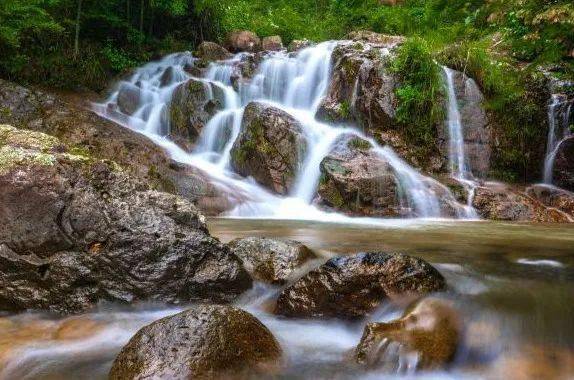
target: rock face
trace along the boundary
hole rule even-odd
[[[397,216],[401,215],[400,201],[398,193],[398,188],[392,167],[381,157],[372,152],[370,142],[351,135],[344,135],[335,144],[332,150],[323,160],[320,165],[321,177],[318,192],[324,205],[346,213],[352,215],[389,216]]]
[[[229,34],[227,41],[227,46],[229,50],[236,53],[241,52],[257,52],[261,50],[261,41],[259,37],[254,33],[249,31],[234,31]]]
[[[391,254],[380,252],[370,252],[331,259],[317,269],[310,272],[283,291],[277,301],[276,313],[291,317],[324,317],[331,318],[338,317],[350,319],[364,317],[374,310],[381,302],[387,299],[394,300],[409,296],[444,290],[446,286],[446,282],[440,273],[424,260],[400,254]]]
[[[477,187],[475,193],[472,204],[477,211],[481,218],[493,220],[516,221],[547,222],[570,222],[570,217],[563,212],[553,207],[547,207],[539,201],[522,192],[510,188],[502,184],[491,184]]]
[[[86,109],[88,105],[65,102],[57,97],[39,90],[28,89],[0,79],[0,122],[49,134],[57,137],[64,143],[74,146],[81,146],[83,151],[91,157],[112,160],[121,166],[133,176],[149,184],[154,189],[184,196],[196,203],[208,203],[212,200],[222,197],[221,191],[208,182],[204,173],[186,166],[174,164],[164,151],[144,136],[107,120]]]
[[[117,103],[120,111],[128,115],[131,115],[136,112],[139,107],[141,98],[141,92],[140,88],[128,82],[122,82],[119,89]]]
[[[157,321],[141,329],[122,350],[115,360],[109,376],[111,380],[122,380],[152,378],[192,379],[245,378],[256,373],[267,372],[278,364],[282,353],[279,345],[269,330],[253,316],[246,312],[236,308],[227,306],[198,305],[187,311]]]
[[[356,358],[358,363],[372,367],[383,367],[393,371],[398,370],[400,357],[408,355],[417,357],[416,367],[420,370],[437,369],[449,363],[454,359],[458,346],[461,334],[461,322],[457,313],[448,301],[432,298],[426,298],[408,308],[400,319],[385,323],[369,323],[366,327],[362,338],[356,350]],[[399,345],[398,353],[395,349],[388,350],[394,343]]]
[[[294,40],[289,44],[287,48],[288,52],[296,52],[305,48],[312,46],[313,43],[311,41],[304,39],[306,40]]]
[[[231,58],[232,54],[228,50],[214,42],[204,41],[198,47],[196,53],[195,51],[195,56],[206,61],[212,61],[223,60]]]
[[[234,144],[231,152],[232,160],[232,165],[236,172],[244,176],[251,176],[260,184],[280,194],[287,194],[292,186],[306,149],[306,143],[300,123],[287,113],[264,103],[252,102],[245,109],[242,122],[241,132]]]
[[[29,309],[41,309],[64,313],[84,311],[102,300],[126,303],[141,300],[154,300],[172,303],[200,300],[230,301],[251,286],[251,279],[238,260],[218,241],[209,236],[202,216],[191,203],[176,196],[151,190],[147,186],[131,177],[114,162],[93,159],[45,134],[2,126],[0,130],[0,310],[19,311]]]
[[[453,71],[453,78],[455,93],[458,103],[459,111],[463,128],[464,151],[468,161],[469,168],[475,177],[481,178],[485,178],[490,168],[491,146],[491,141],[487,115],[483,106],[484,97],[475,81],[459,71]],[[438,131],[439,146],[445,161],[448,161],[449,151],[449,134],[448,127],[445,123]]]
[[[318,257],[308,247],[299,242],[288,240],[278,240],[263,238],[250,237],[234,240],[228,244],[231,252],[241,260],[243,265],[253,278],[260,281],[273,284],[284,284],[295,275],[299,269],[311,260]]]
[[[181,145],[190,148],[200,136],[202,130],[214,114],[222,107],[224,100],[224,96],[221,88],[214,84],[200,81],[201,80],[191,79],[177,87],[173,94],[170,106],[170,137]]]
[[[282,40],[280,36],[276,35],[277,36],[272,36],[264,37],[262,41],[262,46],[263,50],[268,51],[279,51],[283,49],[283,45]]]
[[[533,185],[526,189],[526,194],[540,202],[545,206],[557,209],[569,215],[574,219],[574,193],[552,186],[541,184]]]
[[[553,183],[560,187],[574,192],[574,136],[571,136],[562,142],[557,149],[553,170]]]

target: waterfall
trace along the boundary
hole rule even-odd
[[[194,166],[208,174],[215,184],[235,193],[240,193],[243,201],[229,212],[229,216],[339,221],[352,221],[341,214],[323,212],[311,204],[316,196],[320,175],[320,163],[329,152],[337,139],[344,134],[353,134],[370,141],[374,152],[387,161],[392,169],[400,189],[402,204],[412,211],[412,216],[434,218],[446,216],[441,206],[446,201],[459,217],[473,217],[466,207],[458,204],[448,189],[436,181],[423,175],[399,158],[390,147],[381,147],[373,140],[354,129],[346,127],[338,127],[317,121],[315,115],[329,85],[332,53],[337,42],[325,42],[293,54],[274,52],[265,55],[252,79],[233,82],[237,64],[247,56],[244,52],[230,59],[211,63],[202,78],[195,78],[184,69],[196,60],[188,53],[173,54],[155,63],[151,63],[140,68],[126,82],[121,82],[106,102],[94,105],[94,110],[101,115],[144,134],[165,149],[174,160]],[[299,122],[308,145],[290,193],[286,198],[273,194],[250,179],[241,178],[232,171],[230,164],[231,149],[240,132],[244,109],[250,101],[266,102],[286,112]],[[204,127],[193,152],[188,153],[169,140],[169,103],[176,87],[192,78],[203,81],[207,98],[213,99],[216,92],[223,94],[222,109],[215,114]],[[121,111],[119,90],[126,84],[136,87],[141,93],[137,110],[130,116]],[[353,218],[355,220],[373,222],[370,218]]]
[[[569,128],[570,124],[571,110],[574,103],[574,100],[568,100],[565,95],[557,94],[553,94],[548,107],[548,134],[546,152],[544,163],[543,176],[543,182],[547,184],[552,184],[553,180],[553,168],[556,155],[561,142],[572,134]]]

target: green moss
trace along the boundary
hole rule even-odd
[[[351,115],[351,108],[349,102],[346,100],[345,100],[340,104],[339,109],[339,114],[342,119],[348,119]]]
[[[357,149],[365,151],[371,149],[372,145],[367,141],[358,137],[355,137],[348,141],[348,147],[353,149]]]
[[[39,150],[42,152],[47,152],[60,145],[60,141],[55,137],[42,133],[28,130],[18,129],[8,125],[0,125],[0,145],[7,145],[29,149]]]
[[[14,167],[22,165],[32,165],[49,166],[54,165],[56,161],[56,157],[52,154],[31,151],[20,147],[2,146],[0,149],[0,175],[4,175]]]

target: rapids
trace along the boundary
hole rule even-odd
[[[352,126],[336,126],[316,121],[315,114],[329,84],[331,68],[331,55],[337,42],[325,42],[293,54],[282,52],[267,53],[251,81],[242,80],[234,87],[232,82],[233,68],[246,54],[241,52],[229,60],[211,63],[203,78],[195,78],[204,82],[207,97],[214,98],[212,84],[223,91],[223,109],[213,116],[202,131],[198,143],[193,152],[188,153],[167,138],[170,129],[169,102],[178,85],[193,77],[184,70],[196,60],[190,53],[171,54],[160,61],[150,63],[140,68],[125,82],[120,82],[110,97],[103,103],[93,105],[94,110],[101,115],[145,135],[164,148],[174,160],[191,165],[207,173],[215,185],[239,195],[243,201],[226,215],[234,217],[288,219],[362,223],[387,223],[386,221],[363,218],[350,218],[340,214],[322,211],[313,205],[320,176],[320,163],[340,136],[350,134],[369,140],[374,147],[373,151],[385,159],[391,166],[400,189],[400,204],[411,211],[411,217],[430,218],[444,218],[446,213],[442,206],[445,202],[454,207],[457,217],[465,219],[476,218],[476,213],[467,205],[459,204],[446,186],[412,168],[388,146],[382,147]],[[244,108],[250,102],[255,100],[269,103],[287,112],[301,123],[309,147],[297,173],[294,190],[286,197],[277,196],[248,178],[241,178],[233,172],[230,163],[230,152],[240,132]],[[122,86],[138,86],[143,94],[137,111],[131,116],[121,113],[117,107],[119,92]]]

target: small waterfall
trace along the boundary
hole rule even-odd
[[[94,105],[95,111],[108,118],[144,134],[161,146],[176,160],[196,167],[210,175],[215,183],[235,194],[239,192],[243,201],[230,212],[230,216],[251,217],[269,217],[290,219],[351,220],[342,215],[320,211],[312,205],[320,178],[320,163],[330,151],[337,138],[346,133],[354,134],[370,141],[374,147],[373,151],[387,161],[392,168],[399,184],[403,206],[412,210],[412,216],[434,218],[447,215],[443,209],[445,200],[461,218],[471,216],[464,206],[459,205],[446,187],[416,171],[394,153],[390,147],[379,147],[376,142],[353,129],[333,126],[316,120],[315,114],[329,84],[331,67],[331,56],[337,42],[326,42],[302,50],[295,55],[284,52],[267,53],[251,81],[242,79],[233,83],[234,77],[238,71],[237,65],[247,56],[244,52],[228,60],[211,63],[203,78],[195,78],[186,72],[185,68],[196,60],[188,53],[173,54],[156,63],[150,63],[137,70],[127,83],[141,92],[137,110],[130,116],[121,111],[119,95],[121,84],[105,103]],[[266,102],[288,113],[299,122],[308,145],[289,197],[280,197],[262,188],[252,180],[240,178],[230,168],[230,154],[232,147],[240,132],[244,108],[251,101]],[[207,99],[223,97],[222,108],[211,118],[203,129],[193,152],[188,154],[167,138],[169,131],[169,102],[177,86],[192,78],[205,83],[204,89]]]
[[[574,100],[568,100],[565,95],[557,94],[553,94],[548,107],[548,135],[546,153],[543,172],[543,182],[547,184],[552,184],[553,180],[553,168],[556,154],[560,145],[563,140],[572,135],[572,131],[570,131],[570,126],[571,112]]]

